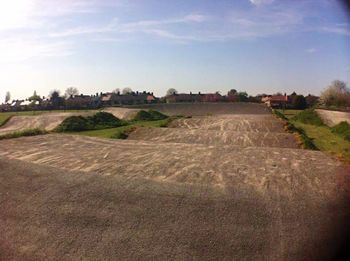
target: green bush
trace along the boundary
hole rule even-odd
[[[72,116],[65,119],[56,129],[57,131],[62,132],[76,132],[90,130],[94,130],[118,127],[125,125],[123,121],[119,119],[112,114],[104,112],[99,112],[94,115],[89,117],[77,116]]]
[[[80,131],[89,130],[93,129],[93,126],[88,119],[82,116],[73,116],[66,118],[57,128],[58,131],[63,132],[75,132]]]
[[[350,141],[350,124],[347,122],[343,121],[331,128],[333,133],[337,134],[343,137],[345,138],[343,139]]]
[[[94,115],[90,117],[87,118],[93,126],[113,127],[119,127],[123,125],[124,125],[123,121],[113,115],[113,114],[105,112],[99,112]]]
[[[314,125],[316,126],[320,126],[324,125],[323,121],[315,111],[311,109],[308,109],[301,112],[292,118],[292,120],[301,122],[301,123]]]
[[[147,111],[143,110],[141,110],[135,115],[134,120],[139,121],[151,121],[160,120],[168,118],[169,117],[157,111],[151,110]]]

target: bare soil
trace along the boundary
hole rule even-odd
[[[300,148],[296,141],[296,136],[292,134],[286,133],[243,131],[226,131],[208,130],[196,129],[174,128],[140,128],[137,129],[129,135],[128,139],[133,140],[143,140],[155,142],[188,143],[186,144],[202,144],[214,146],[219,146],[228,145],[246,147],[269,147],[292,148]]]
[[[338,124],[343,121],[348,122],[350,125],[350,113],[348,112],[344,112],[334,111],[318,109],[316,111],[327,125],[331,126],[331,127]]]

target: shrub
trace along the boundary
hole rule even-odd
[[[82,116],[72,116],[65,119],[56,129],[57,131],[62,132],[76,132],[88,130],[95,130],[108,128],[119,127],[125,125],[123,121],[119,119],[112,114],[104,112],[99,112],[94,115],[86,118]]]
[[[331,128],[333,133],[337,134],[344,137],[344,139],[350,141],[350,124],[347,122],[343,121]]]
[[[323,121],[315,111],[311,109],[308,109],[301,112],[292,118],[292,120],[298,121],[301,122],[305,124],[309,124],[313,125],[320,126],[324,125]]]
[[[57,131],[64,132],[75,132],[80,131],[89,130],[93,129],[93,127],[90,123],[88,119],[82,116],[72,116],[67,118],[57,127]]]
[[[87,118],[93,126],[114,127],[119,127],[125,124],[124,123],[124,122],[110,113],[104,112],[99,112],[92,116]]]
[[[135,115],[134,120],[141,121],[151,121],[160,120],[168,118],[169,117],[157,111],[151,110],[147,111],[143,110],[141,110]]]

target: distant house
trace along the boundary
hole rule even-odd
[[[201,101],[204,102],[219,102],[224,101],[224,96],[223,96],[218,93],[206,93],[208,94],[203,94],[201,97]]]
[[[85,95],[81,94],[81,95],[72,96],[67,99],[66,100],[66,107],[69,108],[92,108],[97,107],[98,103],[98,98],[97,100],[95,96]]]
[[[286,94],[284,95],[270,95],[262,97],[261,101],[267,105],[268,106],[272,108],[285,108],[290,102],[289,98]]]
[[[238,96],[235,95],[223,96],[219,93],[218,92],[214,93],[200,93],[200,92],[196,94],[190,93],[188,94],[184,93],[169,95],[165,97],[166,104],[167,103],[184,103],[203,102],[234,102],[238,101]]]
[[[201,102],[202,100],[202,94],[198,93],[199,94],[191,94],[193,93],[188,94],[184,93],[179,93],[181,94],[175,94],[169,95],[165,97],[166,103],[184,103]]]
[[[131,92],[133,93],[122,95],[124,94],[116,93],[110,93],[102,94],[100,98],[100,103],[101,101],[102,106],[106,106],[125,105],[129,105],[156,103],[157,99],[153,94],[154,93],[144,92]]]

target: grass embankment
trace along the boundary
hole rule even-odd
[[[284,119],[288,121],[287,126],[291,126],[297,129],[297,132],[301,131],[310,142],[318,149],[322,151],[326,152],[339,158],[349,163],[350,163],[350,140],[347,138],[350,137],[350,128],[349,124],[345,123],[341,123],[333,127],[330,127],[324,124],[322,120],[314,110],[294,111],[284,110],[286,111],[279,110],[275,110],[276,115],[283,115]]]
[[[98,130],[87,131],[77,132],[76,134],[88,136],[93,137],[105,138],[118,139],[126,139],[128,136],[128,134],[137,128],[142,127],[166,127],[172,118],[168,118],[168,119],[153,121],[133,121],[129,122],[129,125],[115,128],[113,128]]]
[[[0,135],[0,140],[9,139],[17,138],[21,137],[30,136],[34,136],[41,135],[49,133],[48,132],[44,130],[36,128],[37,129],[28,129],[21,131],[14,132],[2,135]]]

